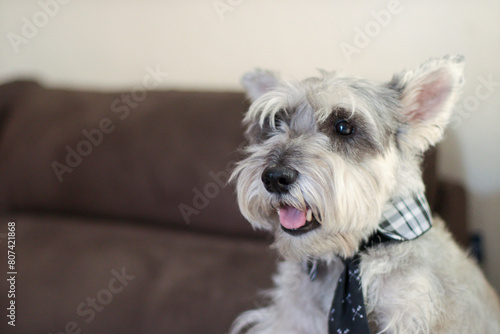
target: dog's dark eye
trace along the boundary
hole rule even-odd
[[[343,136],[348,136],[354,133],[354,127],[347,121],[342,119],[342,120],[337,121],[335,124],[335,131],[339,134]]]
[[[275,112],[274,119],[274,124],[276,128],[280,126],[281,123],[285,121],[284,112],[285,111],[281,110],[276,113]]]
[[[282,118],[279,113],[276,113],[274,117],[274,121],[275,127],[278,127],[282,121]]]

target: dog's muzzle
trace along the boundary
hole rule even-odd
[[[319,222],[312,216],[312,211],[309,207],[305,212],[291,206],[284,204],[278,209],[279,220],[282,230],[291,235],[296,236],[301,235],[320,227]],[[280,165],[276,165],[271,167],[266,168],[262,174],[261,179],[266,190],[270,193],[280,195],[288,193],[291,185],[297,180],[298,174],[296,170]]]

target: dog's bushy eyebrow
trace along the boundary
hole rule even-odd
[[[247,113],[246,113],[244,121],[247,123],[258,122],[261,127],[263,126],[267,119],[274,119],[274,116],[281,110],[287,110],[288,105],[286,100],[286,96],[280,96],[282,95],[274,92],[266,94],[254,102],[250,107]]]
[[[244,121],[246,125],[253,122],[258,122],[261,127],[263,126],[267,119],[274,119],[275,114],[283,110],[288,113],[291,107],[300,104],[300,102],[304,100],[304,92],[295,82],[283,82],[273,90],[263,95],[252,104],[245,116]]]

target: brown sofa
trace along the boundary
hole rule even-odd
[[[238,148],[243,145],[241,118],[248,105],[242,93],[154,91],[143,94],[128,92],[105,93],[47,89],[32,81],[17,81],[0,86],[0,255],[0,268],[7,273],[7,221],[16,222],[16,327],[9,326],[5,320],[0,322],[0,333],[143,333],[225,333],[238,312],[259,305],[258,291],[271,286],[271,276],[278,257],[267,247],[272,240],[264,234],[253,231],[238,212],[233,186],[225,184],[232,164],[239,156]],[[464,189],[458,185],[437,181],[435,174],[435,153],[426,158],[426,180],[431,206],[449,221],[457,239],[463,243],[467,242]],[[6,310],[8,284],[5,279],[0,283],[1,309]]]

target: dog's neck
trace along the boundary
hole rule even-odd
[[[432,217],[430,208],[423,192],[416,192],[413,196],[392,198],[386,204],[376,231],[360,244],[359,249],[354,256],[362,251],[380,244],[389,244],[392,242],[403,242],[413,240],[426,233],[432,226]],[[323,266],[322,262],[315,259],[310,259],[304,263],[304,267],[312,281],[316,278],[318,269]]]

